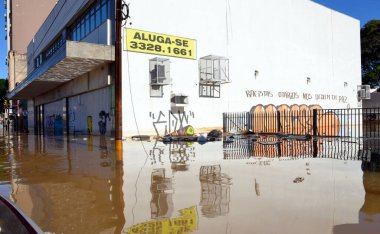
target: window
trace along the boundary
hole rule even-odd
[[[100,6],[98,3],[96,6],[96,17],[95,15],[96,19],[96,23],[95,26],[96,28],[100,26],[101,22],[101,15]]]
[[[95,28],[95,9],[91,9],[90,14],[90,32],[92,32]]]
[[[210,85],[204,84],[200,84],[199,87],[199,97],[216,98],[220,98],[220,84],[208,84]]]
[[[83,17],[80,23],[81,27],[81,38],[82,40],[85,36],[85,26],[84,19]]]
[[[96,0],[89,8],[78,20],[74,22],[71,28],[69,36],[70,39],[76,41],[80,41],[96,29],[105,22],[111,17],[111,5],[110,0]]]
[[[45,51],[44,53],[45,55],[45,59],[47,59],[49,58],[59,50],[65,42],[64,38],[61,36],[55,40]]]
[[[102,0],[101,5],[101,21],[102,23],[105,22],[108,16],[107,11],[107,2],[104,0]]]
[[[90,17],[88,13],[85,17],[85,36],[87,36],[90,32],[90,19],[89,19]]]
[[[35,64],[35,68],[37,68],[41,66],[43,62],[43,54],[42,53],[38,55],[35,59],[35,63],[33,64]]]
[[[63,36],[62,35],[56,39],[52,44],[35,58],[35,68],[37,68],[41,66],[44,61],[48,59],[52,56],[65,44],[65,40]]]

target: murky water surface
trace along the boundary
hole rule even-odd
[[[327,140],[307,141],[292,140],[281,142],[268,138],[261,143],[254,142],[250,139],[234,139],[232,143],[214,142],[205,144],[189,143],[165,145],[159,142],[126,142],[124,146],[124,165],[115,164],[112,139],[100,137],[54,138],[44,138],[32,136],[5,137],[0,137],[0,193],[9,198],[41,227],[45,232],[60,233],[269,233],[380,233],[380,161],[378,140],[364,142]]]

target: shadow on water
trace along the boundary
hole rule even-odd
[[[333,232],[338,234],[341,233],[379,233],[380,229],[380,157],[379,148],[377,148],[375,152],[370,152],[370,158],[362,161],[363,181],[363,185],[365,192],[365,198],[364,203],[359,212],[359,224],[349,224],[339,225],[335,226]]]
[[[351,204],[352,212],[332,226],[328,218],[318,220],[335,233],[364,233],[379,230],[380,218],[380,149],[378,139],[352,139],[320,138],[308,140],[300,139],[281,139],[277,137],[269,136],[258,139],[246,138],[237,138],[231,143],[214,142],[203,145],[188,143],[182,143],[166,145],[159,142],[146,142],[148,160],[144,160],[140,142],[129,143],[124,165],[115,162],[113,141],[105,137],[74,137],[48,138],[33,136],[16,136],[18,137],[0,138],[0,192],[5,193],[1,186],[8,186],[10,198],[45,231],[59,233],[123,233],[186,233],[197,231],[209,233],[217,229],[220,233],[224,228],[239,234],[253,229],[259,233],[282,230],[281,225],[293,224],[283,230],[292,230],[294,220],[309,221],[304,219],[304,212],[317,217],[336,208],[340,210],[343,205],[336,201],[331,204],[329,194],[346,192],[345,188],[332,186],[337,181],[351,183],[361,172],[358,164],[362,161],[364,191],[361,190],[361,180],[356,180],[350,188],[360,198],[365,190],[364,204],[355,197],[350,200],[358,203]],[[310,163],[314,172],[302,182],[297,184],[293,182],[294,175],[310,173]],[[328,178],[323,176],[330,169],[335,167],[337,171]],[[360,220],[355,224],[342,224],[347,219],[349,223],[355,223],[350,219],[352,215]],[[274,215],[287,216],[279,220],[273,220]],[[322,197],[321,201],[312,203],[310,199]],[[347,160],[357,161],[345,168]],[[266,167],[251,167],[251,163]],[[342,176],[352,176],[345,181]],[[355,173],[347,170],[358,168]],[[260,215],[261,220],[251,218]],[[308,225],[314,225],[311,217]],[[318,225],[310,230],[318,230]]]
[[[123,211],[124,205],[122,188],[123,168],[114,161],[113,151],[106,146],[110,144],[108,139],[100,137],[82,138],[78,139],[72,138],[53,138],[21,135],[16,137],[6,137],[1,139],[1,152],[0,167],[2,167],[3,155],[7,155],[7,160],[9,164],[5,179],[3,169],[0,175],[0,184],[6,182],[10,185],[10,193],[6,195],[45,231],[55,233],[78,233],[121,232],[125,222]]]

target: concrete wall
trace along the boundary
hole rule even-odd
[[[171,85],[163,86],[164,94],[162,98],[151,98],[149,92],[149,59],[160,56],[123,51],[123,132],[125,136],[138,134],[137,127],[141,134],[155,134],[154,124],[162,135],[165,128],[173,130],[175,126],[191,124],[196,128],[222,127],[222,112],[248,111],[257,104],[290,105],[294,104],[319,105],[324,108],[353,108],[358,106],[357,95],[357,85],[361,84],[360,51],[360,26],[359,21],[306,0],[252,0],[208,1],[194,0],[189,7],[188,2],[171,0],[157,1],[141,1],[133,0],[130,5],[132,26],[126,26],[142,30],[195,39],[197,40],[197,60],[182,59],[170,57]],[[221,85],[221,98],[199,98],[199,73],[198,62],[199,58],[208,55],[224,56],[229,59],[230,83]],[[171,115],[170,95],[173,93],[186,93],[189,98],[189,105],[184,108],[185,113]],[[159,15],[152,20],[158,11]],[[259,73],[255,77],[255,69]],[[307,84],[307,76],[311,80]],[[138,126],[134,124],[136,118]]]
[[[50,135],[63,135],[64,133],[65,120],[64,115],[65,99],[62,99],[57,101],[46,104],[44,108],[44,118],[45,134]]]
[[[72,80],[55,89],[50,92],[44,94],[35,98],[36,105],[39,105],[55,101],[63,98],[77,95],[83,93],[98,89],[103,88],[111,84],[112,80],[112,76],[110,68],[108,65],[103,65],[92,71],[82,76]]]
[[[8,56],[8,82],[9,80],[8,86],[8,90],[11,91],[15,88],[17,84],[24,80],[26,76],[27,68],[26,54],[20,54],[16,52],[10,52]]]
[[[32,38],[51,11],[56,4],[57,0],[13,0],[8,3],[8,8],[11,7],[11,48],[8,50],[13,50],[19,53],[26,53],[28,45]]]
[[[113,78],[112,65],[103,65],[94,70],[59,87],[43,95],[36,97],[34,103],[36,106],[45,105],[45,133],[51,134],[55,131],[48,128],[54,126],[53,120],[56,116],[60,119],[59,115],[61,115],[65,126],[66,116],[64,110],[66,107],[66,97],[69,103],[67,114],[67,118],[69,118],[69,129],[71,134],[87,134],[88,124],[88,116],[91,116],[93,129],[92,133],[95,135],[100,135],[99,126],[105,127],[105,134],[110,136],[114,129],[114,118],[113,113],[114,105],[111,86]],[[29,116],[29,127],[34,128],[34,116]],[[104,111],[105,116],[100,114],[101,111]],[[28,104],[33,104],[31,99]]]

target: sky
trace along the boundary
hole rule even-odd
[[[316,2],[327,7],[343,13],[350,16],[360,20],[362,26],[370,20],[375,19],[380,19],[380,0],[313,0]],[[0,69],[0,78],[7,78],[7,67],[5,63],[7,54],[7,44],[5,39],[4,20],[4,16],[5,10],[3,6],[0,7]]]

